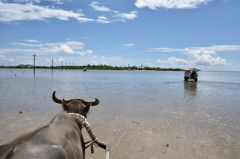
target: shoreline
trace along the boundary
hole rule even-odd
[[[169,68],[151,67],[140,68],[136,67],[127,67],[107,66],[103,67],[99,66],[62,66],[64,67],[58,66],[54,66],[53,68],[48,66],[36,66],[35,69],[39,69],[62,70],[85,70],[83,69],[90,70],[119,70],[126,71],[183,71],[183,69],[177,68]],[[27,67],[9,66],[2,66],[0,69],[24,69],[28,70],[30,69],[34,70],[34,68],[32,67]]]

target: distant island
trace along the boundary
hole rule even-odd
[[[125,67],[118,66],[100,65],[93,65],[87,64],[89,65],[77,66],[35,66],[36,69],[69,69],[76,70],[81,69],[79,70],[83,69],[92,70],[125,70],[132,71],[136,70],[149,71],[183,71],[183,69],[179,68],[168,68],[152,67],[144,66],[138,67],[134,65],[135,66],[123,66]],[[27,64],[21,64],[17,66],[0,66],[0,68],[11,68],[28,69],[33,69],[34,67],[33,65]]]

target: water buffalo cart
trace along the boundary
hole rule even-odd
[[[197,72],[202,71],[196,68],[187,68],[189,69],[184,69],[184,81],[188,81],[190,79],[194,80],[196,83],[198,80],[198,76]]]

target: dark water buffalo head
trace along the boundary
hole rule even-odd
[[[66,100],[62,99],[64,100],[58,99],[55,95],[55,90],[52,95],[52,97],[53,101],[59,104],[62,104],[63,109],[67,112],[70,113],[77,113],[82,115],[86,117],[87,117],[87,114],[90,109],[91,106],[95,106],[99,104],[99,100],[96,98],[95,97],[95,101],[91,102],[88,102],[83,99],[74,99]]]

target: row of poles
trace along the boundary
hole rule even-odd
[[[33,61],[34,59],[34,68],[33,71],[35,76],[35,60],[37,55],[35,54],[31,56],[33,56],[34,57]],[[52,60],[52,72],[53,70],[53,58]],[[62,67],[63,65],[63,60],[62,62]]]

